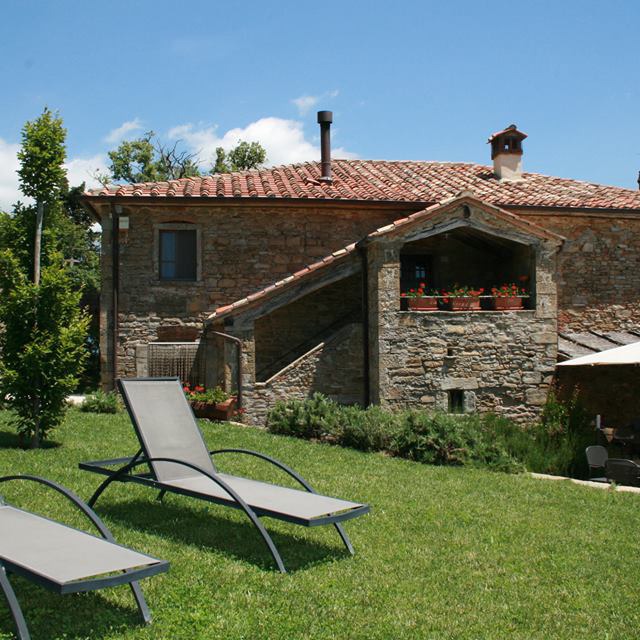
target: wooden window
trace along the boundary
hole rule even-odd
[[[159,276],[161,280],[172,280],[193,281],[197,280],[197,231],[193,230],[160,230],[159,239]]]

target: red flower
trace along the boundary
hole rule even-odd
[[[426,288],[426,283],[420,283],[419,285],[422,289]]]
[[[200,386],[197,386],[194,388],[195,392],[203,392],[205,391],[204,387]]]

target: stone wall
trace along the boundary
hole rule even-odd
[[[302,297],[255,320],[256,375],[257,381],[264,381],[316,344],[309,341],[320,341],[326,331],[334,331],[348,322],[359,321],[361,317],[362,281],[361,274],[355,274]]]
[[[225,203],[209,205],[190,203],[186,205],[161,204],[124,206],[121,215],[129,217],[129,230],[121,233],[120,269],[118,375],[136,375],[136,346],[157,339],[159,329],[170,325],[202,328],[203,320],[217,307],[240,299],[361,238],[369,232],[407,213],[403,207],[343,205],[337,204],[330,208],[317,203],[296,205],[279,202],[275,205]],[[196,282],[165,282],[158,279],[158,236],[159,224],[192,223],[200,233],[200,280]],[[111,385],[112,288],[111,225],[108,206],[104,205],[101,210],[103,231],[102,256],[101,331],[101,357],[103,386]]]
[[[569,215],[560,213],[542,215],[534,211],[520,214],[541,226],[564,236],[566,240],[558,257],[558,322],[560,331],[580,332],[591,331],[640,330],[640,215],[619,213],[603,214],[575,212]]]
[[[525,423],[539,414],[553,377],[557,356],[555,265],[558,240],[523,236],[521,232],[475,208],[466,214],[462,211],[447,213],[447,219],[430,221],[423,229],[410,230],[406,236],[384,238],[368,247],[369,286],[370,368],[372,399],[386,406],[447,410],[451,392],[456,391],[462,396],[465,411],[492,411]],[[438,236],[442,224],[446,229],[456,218],[470,225],[514,242],[528,242],[535,257],[535,309],[511,312],[405,312],[400,310],[400,254],[405,242],[422,233]]]
[[[351,323],[338,330],[328,338],[282,370],[266,382],[246,385],[244,400],[245,413],[243,420],[249,424],[264,425],[268,410],[279,400],[308,398],[318,391],[343,404],[362,404],[364,395],[362,325],[358,323]]]
[[[385,371],[381,399],[383,403],[393,407],[416,407],[448,411],[450,391],[460,390],[463,394],[465,411],[496,412],[524,422],[535,417],[546,398],[546,390],[551,382],[555,366],[556,352],[555,322],[551,319],[536,319],[533,311],[516,312],[401,312],[386,318],[385,335],[381,345]]]

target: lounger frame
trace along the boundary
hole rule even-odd
[[[9,580],[8,574],[13,573],[60,594],[79,593],[98,590],[125,584],[130,585],[139,612],[144,622],[148,624],[151,620],[151,614],[137,580],[166,571],[169,565],[166,561],[160,560],[150,565],[134,569],[128,569],[118,574],[75,581],[63,584],[53,581],[7,559],[0,557],[0,587],[8,604],[20,640],[28,640],[30,637],[24,616],[14,591]],[[52,489],[65,497],[87,517],[106,541],[117,544],[112,534],[96,513],[75,494],[64,486],[42,477],[29,475],[10,475],[0,477],[0,483],[11,481],[29,481],[38,483]],[[57,524],[62,524],[57,521],[45,518]],[[72,530],[74,528],[67,525],[62,525]]]
[[[104,475],[106,479],[100,484],[87,503],[93,507],[100,496],[112,482],[131,482],[150,487],[159,491],[158,499],[162,500],[166,493],[175,493],[242,510],[260,534],[280,572],[287,573],[283,561],[273,541],[261,522],[260,517],[269,517],[308,527],[333,525],[350,554],[354,554],[353,546],[341,523],[368,513],[371,508],[366,504],[341,512],[318,518],[304,518],[249,506],[222,478],[186,461],[168,457],[151,457],[146,455],[144,438],[134,412],[131,407],[124,385],[118,379],[118,387],[125,401],[125,405],[141,446],[135,456],[79,463],[80,469]],[[225,491],[229,499],[212,496],[167,484],[156,479],[150,462],[168,462],[184,466],[210,479]],[[229,448],[209,451],[209,456],[224,454],[237,454],[253,456],[273,465],[294,479],[309,493],[317,494],[309,482],[285,464],[265,454],[247,449]],[[131,378],[126,381],[180,381],[176,378]],[[148,465],[148,471],[141,473],[134,473],[134,469],[143,465]]]

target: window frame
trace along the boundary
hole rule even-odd
[[[202,236],[200,224],[186,222],[169,222],[154,224],[153,270],[154,268],[154,281],[161,284],[192,285],[202,281],[202,263],[201,259],[202,253]],[[171,278],[165,278],[161,277],[161,236],[162,232],[171,232],[174,231],[195,231],[196,235],[196,270],[195,279]]]

